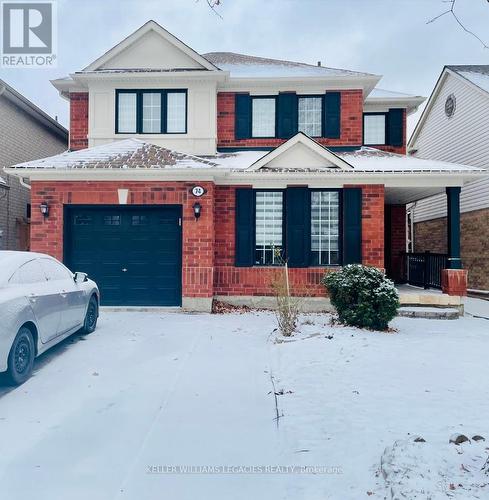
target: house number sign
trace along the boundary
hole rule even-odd
[[[195,197],[199,197],[203,196],[206,192],[206,190],[204,187],[197,185],[193,187],[192,186],[191,192]]]

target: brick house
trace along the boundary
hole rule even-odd
[[[4,187],[0,186],[0,250],[25,250],[29,248],[29,238],[30,192],[28,186],[22,183],[18,177],[6,174],[3,169],[17,163],[26,161],[61,152],[67,149],[68,141],[68,131],[53,119],[5,82],[0,79],[0,181],[5,180]]]
[[[446,66],[442,72],[409,143],[410,154],[418,158],[449,161],[471,165],[485,169],[489,169],[489,65],[463,65],[461,66]],[[461,225],[461,256],[464,268],[468,270],[469,288],[475,291],[489,291],[489,262],[487,258],[489,251],[489,177],[468,184],[462,189],[460,197]],[[436,195],[427,199],[421,200],[411,207],[414,225],[414,249],[420,252],[426,251],[442,253],[446,253],[446,227],[447,208],[442,196]]]
[[[449,217],[451,260],[445,271],[445,292],[464,294],[465,272],[459,268],[457,198],[461,185],[481,174],[478,168],[406,157],[406,116],[416,110],[423,98],[377,89],[380,76],[312,65],[219,52],[200,55],[151,20],[83,70],[52,83],[71,104],[70,152],[14,166],[10,172],[31,178],[33,199],[32,248],[56,256],[72,268],[87,271],[100,285],[104,305],[171,305],[193,310],[209,310],[213,297],[235,303],[265,303],[272,293],[271,282],[284,258],[288,261],[293,291],[307,287],[311,303],[323,308],[326,296],[320,280],[324,273],[347,263],[362,263],[384,269],[395,279],[402,278],[402,253],[406,248],[406,204],[446,189],[452,209]]]

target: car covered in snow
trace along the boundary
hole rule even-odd
[[[85,273],[79,272],[73,273],[57,260],[47,255],[38,253],[9,251],[0,251],[0,372],[6,372],[10,383],[17,385],[26,381],[31,374],[35,357],[47,350],[68,336],[80,330],[87,334],[94,331],[97,323],[99,307],[99,291],[95,282],[89,279]]]

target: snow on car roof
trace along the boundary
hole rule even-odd
[[[39,257],[50,258],[50,256],[43,254],[34,252],[12,251],[0,251],[0,286],[5,285],[17,268],[24,264],[24,263]]]
[[[229,71],[232,78],[251,78],[262,77],[266,78],[275,77],[302,77],[306,76],[329,77],[333,76],[342,77],[355,77],[376,76],[371,74],[342,69],[320,66],[304,63],[253,56],[230,52],[212,52],[202,55],[209,61],[220,69],[225,71]]]

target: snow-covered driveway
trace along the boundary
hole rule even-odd
[[[204,499],[336,499],[384,498],[388,489],[378,471],[383,459],[387,471],[402,470],[402,482],[396,475],[389,477],[389,489],[407,492],[406,498],[444,498],[453,479],[457,484],[453,498],[471,498],[467,484],[484,481],[484,476],[464,472],[459,463],[470,469],[485,452],[485,445],[462,445],[462,453],[447,441],[453,432],[489,436],[489,396],[488,383],[489,321],[470,317],[455,321],[396,319],[396,334],[383,334],[330,326],[328,316],[312,315],[302,319],[301,332],[292,341],[276,343],[274,315],[263,313],[208,315],[103,312],[96,333],[86,337],[75,336],[38,360],[33,378],[17,389],[0,388],[0,498],[15,500],[91,499],[171,500]],[[235,473],[203,474],[163,473],[171,466],[269,466],[252,474]],[[318,466],[315,474],[277,473],[279,466]],[[412,435],[422,435],[426,443],[412,443]],[[434,493],[431,497],[415,493],[420,488]],[[426,483],[413,481],[422,473]],[[277,397],[272,394],[272,373]],[[277,426],[275,398],[280,416]],[[464,480],[465,490],[457,485]]]

